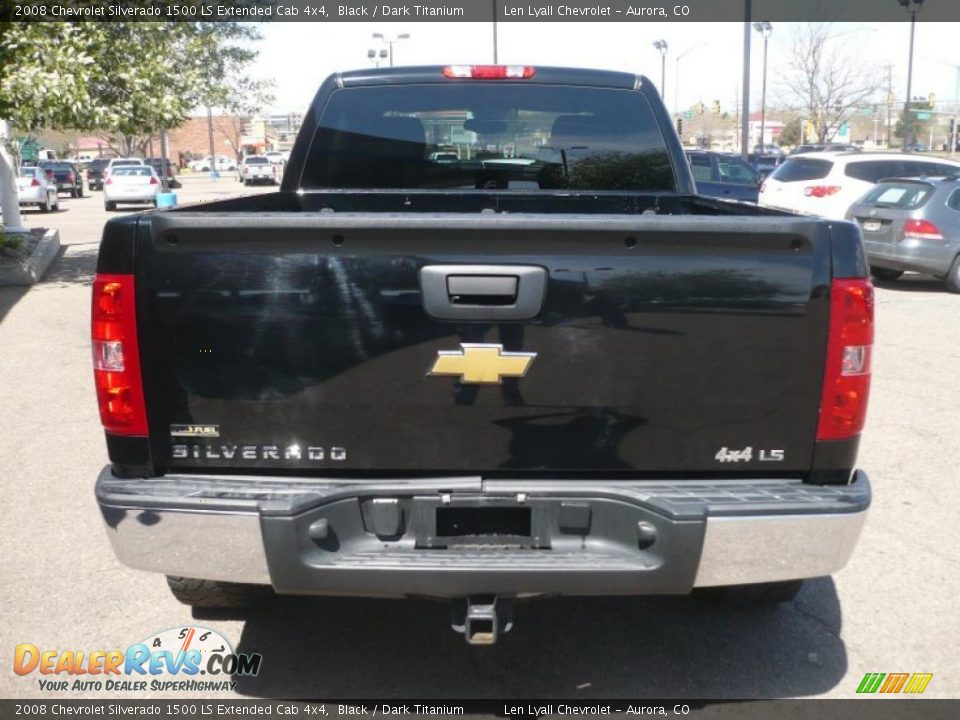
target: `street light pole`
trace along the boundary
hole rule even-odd
[[[391,40],[387,40],[382,33],[373,33],[372,37],[375,39],[379,39],[389,47],[389,66],[393,67],[394,65],[393,48],[394,44],[402,40],[411,38],[409,33],[401,33]]]
[[[660,91],[661,99],[665,100],[665,61],[668,48],[668,44],[665,40],[661,40],[654,41],[653,46],[661,53],[661,80]]]
[[[748,161],[749,149],[750,84],[751,15],[752,11],[752,5],[751,0],[744,0],[743,55],[743,87],[742,104],[743,110],[741,120],[741,156],[744,161]]]
[[[760,144],[764,150],[766,145],[765,130],[765,103],[767,83],[767,71],[768,41],[773,29],[771,23],[765,21],[753,23],[753,28],[760,33],[764,41],[762,90],[761,107]]]
[[[904,125],[906,129],[904,136],[904,149],[908,148],[913,142],[913,119],[910,114],[910,108],[912,88],[912,80],[914,45],[916,16],[925,0],[897,0],[900,5],[906,8],[910,16],[910,38],[908,64],[907,91],[904,106]]]

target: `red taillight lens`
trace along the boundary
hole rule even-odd
[[[455,79],[528,79],[533,77],[537,71],[532,66],[506,65],[454,65],[444,67],[442,73],[444,77]]]
[[[75,173],[71,171],[72,172],[69,172],[67,177],[69,182],[74,182],[76,177]]]
[[[938,227],[934,224],[926,220],[909,219],[905,222],[904,229],[904,238],[909,239],[934,240],[943,240],[944,238]]]
[[[829,331],[826,362],[817,432],[817,441],[846,439],[857,435],[863,429],[868,403],[871,373],[871,360],[874,330],[874,314],[873,287],[868,279],[834,279],[831,286]]]
[[[149,184],[154,185],[158,184],[158,182],[159,182],[157,178],[153,176],[151,176],[149,182]]]
[[[35,178],[33,178],[30,183],[31,187],[37,187],[41,186],[39,179]]]
[[[108,184],[112,184],[112,178],[108,177],[107,178],[105,181],[105,184],[110,185]]]
[[[804,195],[808,197],[816,197],[818,198],[827,197],[835,194],[841,190],[841,186],[809,186],[804,188]]]
[[[95,380],[102,426],[113,434],[132,436],[146,436],[148,431],[139,364],[136,318],[134,276],[128,275],[97,274],[93,284],[91,331]]]

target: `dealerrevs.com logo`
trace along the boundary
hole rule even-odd
[[[184,627],[164,630],[122,650],[60,650],[42,649],[31,643],[17,644],[14,656],[14,672],[20,676],[40,675],[37,679],[39,690],[47,692],[92,691],[130,692],[157,691],[217,691],[234,690],[236,683],[230,676],[256,676],[260,671],[262,656],[258,653],[235,653],[227,640],[215,631],[200,627]]]

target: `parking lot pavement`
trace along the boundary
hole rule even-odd
[[[85,199],[62,199],[62,212],[52,215],[27,214],[28,225],[58,226],[66,248],[41,283],[28,290],[0,288],[0,481],[6,506],[0,520],[0,552],[5,561],[0,593],[5,615],[0,635],[0,697],[39,696],[36,676],[21,678],[10,672],[14,645],[27,642],[59,651],[124,648],[156,631],[188,624],[204,625],[223,633],[239,651],[263,653],[263,671],[255,678],[240,679],[235,693],[247,697],[560,697],[571,698],[852,696],[865,672],[933,672],[925,697],[960,696],[960,617],[954,604],[960,593],[960,515],[960,441],[960,295],[948,295],[935,280],[914,275],[878,288],[875,370],[870,416],[859,462],[871,475],[876,497],[863,537],[849,566],[834,578],[810,582],[794,604],[758,612],[716,606],[694,598],[546,599],[518,606],[515,629],[492,648],[470,647],[450,631],[445,604],[427,601],[284,598],[268,608],[235,615],[194,616],[170,596],[161,577],[128,569],[114,560],[91,491],[106,455],[95,404],[88,341],[89,287],[105,213],[100,192]],[[270,189],[243,188],[234,181],[190,177],[178,193],[185,202]],[[92,691],[58,696],[104,696]]]

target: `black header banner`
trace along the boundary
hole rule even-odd
[[[221,20],[266,21],[358,22],[379,21],[426,22],[434,21],[497,22],[696,22],[757,20],[793,22],[901,22],[909,19],[911,10],[915,10],[916,21],[960,22],[960,0],[912,0],[905,6],[894,0],[567,0],[424,0],[367,2],[359,0],[328,1],[324,0],[7,0],[1,4],[0,19],[16,21],[216,21]]]

